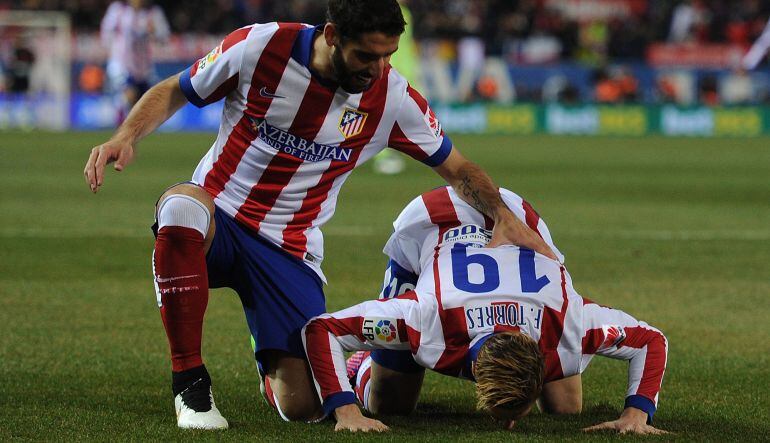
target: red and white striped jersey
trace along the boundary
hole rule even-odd
[[[180,75],[180,86],[189,100],[200,107],[225,97],[225,105],[217,140],[193,173],[193,181],[204,187],[213,197],[216,205],[239,222],[307,263],[322,276],[320,265],[323,258],[323,239],[319,228],[333,216],[340,187],[353,169],[387,146],[401,151],[431,166],[437,166],[447,158],[453,147],[427,103],[396,71],[390,68],[363,93],[353,94],[317,76],[309,67],[313,42],[320,28],[291,23],[269,23],[250,26],[234,31],[217,47]]]
[[[101,38],[105,45],[109,47],[108,71],[132,77],[138,81],[147,81],[153,72],[151,49],[151,43],[152,39],[161,40],[168,38],[171,29],[162,10],[158,5],[145,8],[137,9],[121,1],[117,1],[110,4],[101,23]]]
[[[369,301],[331,314],[325,314],[310,321],[303,331],[306,350],[318,391],[328,412],[339,405],[352,402],[353,397],[346,375],[343,351],[382,349],[409,350],[418,364],[450,376],[471,378],[470,364],[484,338],[493,333],[504,331],[520,331],[538,342],[545,359],[546,382],[582,373],[595,354],[630,361],[626,404],[646,411],[651,417],[655,410],[667,358],[667,341],[661,332],[619,310],[601,306],[580,296],[574,289],[570,275],[561,263],[527,249],[513,246],[485,248],[475,241],[445,241],[447,233],[461,224],[457,218],[450,224],[444,211],[433,212],[429,204],[429,211],[439,228],[430,248],[423,248],[428,257],[421,257],[416,288],[394,298]]]
[[[421,260],[430,260],[437,242],[466,242],[477,243],[483,246],[489,242],[494,224],[493,220],[480,212],[459,197],[451,186],[437,188],[425,193],[411,201],[402,211],[393,223],[394,231],[382,251],[405,270],[417,275],[423,264]],[[560,262],[564,263],[564,257],[555,245],[545,222],[528,202],[510,190],[500,188],[500,194],[504,202],[514,215],[523,221],[549,245],[557,256]]]

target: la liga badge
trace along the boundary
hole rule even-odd
[[[362,324],[362,336],[368,341],[372,343],[388,344],[399,340],[397,324],[395,319],[379,318],[365,318]]]

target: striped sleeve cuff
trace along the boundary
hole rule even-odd
[[[656,407],[653,401],[643,396],[639,395],[632,395],[625,398],[625,408],[632,407],[646,412],[648,416],[647,423],[650,424],[652,423],[653,416],[656,411]]]
[[[323,404],[323,409],[326,416],[333,414],[334,410],[340,407],[344,406],[348,404],[355,404],[356,402],[355,394],[350,391],[342,391],[330,395],[325,398]]]

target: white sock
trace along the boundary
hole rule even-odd
[[[174,194],[164,199],[160,204],[157,211],[158,227],[159,230],[166,226],[177,226],[189,228],[199,231],[204,238],[208,232],[211,218],[210,212],[206,206],[195,198],[186,195]]]

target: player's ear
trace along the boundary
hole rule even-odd
[[[339,42],[339,38],[338,38],[336,26],[332,23],[327,22],[324,27],[323,32],[324,37],[326,44],[330,47],[334,46],[335,44]]]

